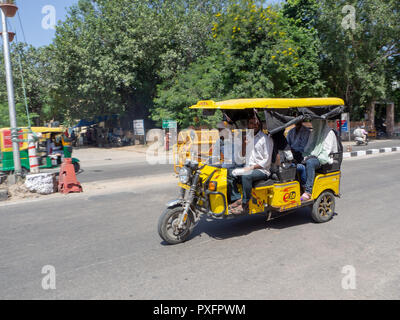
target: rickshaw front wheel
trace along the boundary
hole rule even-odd
[[[179,229],[178,226],[180,218],[183,213],[184,208],[180,206],[179,207],[171,208],[165,210],[161,216],[159,220],[158,227],[158,232],[161,238],[169,244],[177,244],[185,242],[192,232],[194,224],[193,219],[191,214],[188,215],[188,218],[182,229]]]
[[[335,210],[335,198],[334,194],[330,191],[324,191],[318,198],[315,202],[312,209],[312,213],[311,215],[314,221],[318,223],[322,223],[327,222],[331,220],[334,214]]]

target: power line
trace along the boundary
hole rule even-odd
[[[24,40],[25,43],[27,43],[25,34],[24,30],[20,16],[19,10],[17,13],[18,14],[18,18],[20,25],[20,26]]]

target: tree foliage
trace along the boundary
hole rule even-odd
[[[28,125],[25,104],[24,88],[25,88],[26,100],[32,124],[51,119],[50,108],[50,91],[52,87],[52,79],[51,64],[48,58],[48,50],[46,47],[38,48],[21,43],[16,43],[11,46],[11,60],[14,84],[14,88],[16,107],[18,118],[17,122],[19,126],[24,126]],[[0,87],[0,99],[2,120],[0,121],[7,126],[9,126],[7,89],[3,54],[0,58],[1,63],[0,72],[0,77],[2,84]],[[23,83],[22,79],[24,79],[24,87]]]
[[[343,97],[347,105],[351,107],[365,109],[373,100],[384,100],[389,98],[389,89],[392,81],[385,70],[395,56],[399,54],[400,32],[400,25],[399,2],[395,0],[384,1],[374,0],[343,1],[322,1],[318,14],[316,26],[323,47],[321,64],[323,72],[323,76],[326,80],[331,93]],[[343,28],[343,21],[350,12],[343,11],[344,5],[351,5],[355,10],[355,28]]]
[[[145,118],[152,103],[157,85],[170,78],[177,72],[185,68],[203,54],[205,45],[204,37],[210,15],[215,7],[219,7],[219,1],[172,0],[168,1],[123,0],[119,1],[93,0],[80,0],[77,6],[71,7],[67,20],[57,28],[57,35],[54,43],[55,61],[59,77],[59,95],[66,98],[61,104],[69,104],[70,117],[84,117],[93,115],[128,112],[135,118]]]
[[[77,119],[117,113],[126,115],[131,119],[151,119],[158,125],[165,119],[176,119],[181,126],[196,125],[211,125],[220,120],[221,114],[206,119],[197,111],[190,111],[187,107],[201,100],[252,97],[286,97],[337,96],[343,98],[352,111],[352,118],[360,119],[373,100],[400,102],[399,84],[400,2],[396,0],[381,1],[377,0],[287,0],[272,6],[265,1],[240,0],[122,0],[118,1],[98,0],[80,0],[68,10],[67,18],[57,26],[56,37],[51,45],[39,48],[20,44],[12,45],[12,56],[16,102],[22,107],[24,103],[18,59],[20,55],[29,108],[37,124],[53,119],[70,123]],[[7,102],[5,80],[0,95],[1,113],[7,116]],[[345,28],[349,12],[348,5],[355,8],[355,28]],[[0,67],[0,78],[5,79],[4,69]],[[398,120],[400,112],[397,106]]]
[[[208,54],[192,64],[188,69],[178,73],[176,77],[160,85],[156,102],[157,106],[153,111],[153,119],[159,120],[167,116],[175,118],[183,125],[187,125],[192,122],[196,114],[187,110],[187,106],[203,99],[221,99],[255,97],[301,97],[324,95],[324,84],[321,80],[318,63],[318,44],[311,30],[291,23],[281,12],[279,8],[269,6],[265,8],[253,1],[243,0],[232,2],[220,12],[216,14],[209,31]]]

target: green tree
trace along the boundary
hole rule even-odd
[[[296,25],[308,28],[314,28],[316,22],[318,9],[320,4],[315,0],[286,0],[282,7],[283,14],[290,19],[292,23],[296,24]]]
[[[11,59],[14,85],[15,99],[17,106],[17,122],[20,126],[28,124],[25,108],[25,103],[24,88],[25,91],[30,117],[32,121],[32,125],[49,120],[49,116],[45,111],[49,109],[50,97],[50,91],[52,84],[52,74],[50,70],[47,47],[37,48],[21,43],[16,43],[11,46]],[[3,84],[0,88],[0,102],[3,106],[8,105],[8,101],[5,72],[3,61],[3,56],[1,56],[0,78]],[[23,76],[25,86],[23,89],[22,80]],[[2,123],[9,121],[7,115],[7,120]]]
[[[58,105],[68,106],[69,118],[90,117],[95,115],[115,113],[127,113],[133,118],[146,118],[154,97],[157,85],[170,78],[199,57],[203,56],[206,30],[212,12],[221,6],[220,1],[173,0],[169,1],[124,0],[118,1],[94,0],[80,0],[77,5],[72,7],[65,22],[58,26],[53,48],[59,85],[57,89]]]
[[[28,121],[27,113],[26,112],[25,105],[23,104],[18,103],[16,105],[17,123],[19,127],[27,127],[29,122]],[[0,103],[0,128],[6,128],[10,127],[9,112],[9,107],[7,103]],[[34,113],[30,115],[32,121],[32,117],[34,119],[38,117],[38,115]]]
[[[177,118],[182,126],[190,125],[194,119],[199,117],[198,111],[190,111],[187,107],[199,100],[240,98],[251,97],[303,97],[324,95],[324,84],[321,79],[319,69],[318,42],[315,36],[315,32],[304,27],[296,25],[292,20],[284,16],[279,7],[264,7],[252,0],[233,1],[220,12],[216,14],[213,24],[209,29],[208,55],[190,65],[188,69],[181,72],[175,78],[160,85],[156,102],[157,107],[153,109],[152,115],[153,119],[159,121],[165,117]]]
[[[320,7],[316,26],[322,46],[321,64],[324,78],[332,94],[343,98],[353,114],[359,117],[366,111],[373,101],[386,99],[391,82],[385,70],[392,59],[399,54],[400,30],[399,2],[395,0],[382,1],[376,0],[342,1],[330,1],[326,0],[319,2]],[[352,11],[342,11],[347,4],[353,6],[355,15],[355,25],[353,29],[347,22],[347,18],[351,18]]]

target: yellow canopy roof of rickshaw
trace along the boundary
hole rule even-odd
[[[54,128],[46,127],[31,127],[32,131],[36,133],[64,133],[66,129],[61,127]]]
[[[254,99],[236,99],[217,102],[211,100],[203,101],[199,101],[197,104],[190,107],[192,109],[227,109],[238,110],[258,108],[265,109],[280,109],[304,107],[315,107],[344,106],[345,104],[343,100],[339,98],[258,98]]]
[[[47,127],[31,127],[32,132],[37,133],[62,133],[67,129],[59,127],[55,128]],[[23,130],[23,132],[28,132],[29,130],[29,128],[19,128]],[[10,130],[10,128],[1,128],[0,131],[6,130]]]

